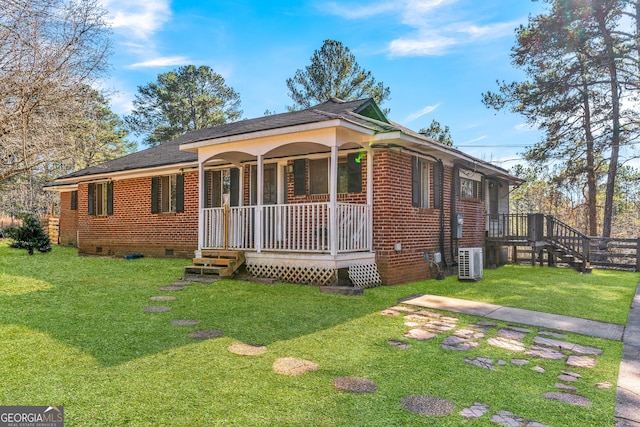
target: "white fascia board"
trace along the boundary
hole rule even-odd
[[[508,172],[503,169],[455,149],[449,148],[440,144],[432,143],[425,139],[418,138],[401,132],[402,131],[397,131],[393,132],[377,134],[372,142],[389,143],[401,141],[422,145],[431,151],[435,151],[443,155],[470,162],[473,164],[488,170],[499,175],[509,176]]]
[[[77,183],[76,184],[58,185],[53,185],[44,187],[42,188],[46,191],[51,191],[66,192],[75,191],[79,188]]]
[[[112,172],[100,174],[95,174],[56,180],[54,184],[60,184],[47,188],[51,188],[73,184],[92,182],[108,180],[121,180],[178,173],[187,170],[197,170],[198,164],[197,162],[190,162],[186,163],[181,163],[149,168]]]
[[[375,131],[342,119],[334,119],[326,121],[267,130],[242,134],[219,138],[205,140],[189,143],[180,144],[180,150],[184,151],[197,152],[199,148],[204,147],[229,143],[263,138],[289,134],[299,133],[308,131],[342,127],[350,129],[368,135],[374,135]]]

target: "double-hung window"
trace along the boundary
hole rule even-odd
[[[113,182],[100,182],[98,183],[90,183],[88,186],[88,214],[92,216],[105,216],[113,214]]]
[[[429,208],[429,193],[430,183],[429,179],[430,175],[430,170],[429,163],[426,159],[415,156],[412,157],[412,207]]]
[[[151,209],[152,213],[175,213],[184,211],[184,176],[180,174],[155,177],[152,178],[151,199]]]

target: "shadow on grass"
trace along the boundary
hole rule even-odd
[[[177,297],[176,301],[152,302],[150,296],[170,294],[157,290],[180,276],[186,260],[145,259],[130,261],[115,259],[76,257],[75,253],[65,248],[58,248],[51,254],[26,257],[0,246],[0,290],[0,322],[5,325],[20,325],[41,332],[91,355],[103,366],[111,366],[194,342],[187,334],[195,329],[222,329],[225,335],[243,342],[265,345],[306,335],[330,328],[384,308],[412,290],[396,288],[391,292],[372,292],[366,297],[348,297],[319,293],[318,288],[289,284],[265,285],[239,281],[224,280],[211,284],[194,284],[171,294]],[[171,319],[197,319],[201,323],[196,327],[178,327],[171,324]],[[146,313],[143,308],[149,305],[167,305],[172,311],[161,313]],[[41,287],[31,287],[28,293],[19,293],[20,283],[29,284],[36,281]]]

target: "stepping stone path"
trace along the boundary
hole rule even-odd
[[[173,321],[172,319],[172,324],[176,326],[195,326],[199,324],[198,320],[178,319],[174,319]]]
[[[568,342],[547,338],[536,336],[533,341],[536,344],[552,348],[556,348],[560,350],[565,350],[581,355],[602,355],[602,350],[592,347],[584,346]]]
[[[474,405],[469,408],[464,408],[460,413],[461,416],[468,419],[476,419],[481,417],[491,408],[487,405],[485,405],[475,401]]]
[[[184,287],[182,286],[163,286],[158,288],[160,289],[158,290],[165,291],[182,291]]]
[[[578,394],[557,392],[549,392],[543,394],[543,397],[547,399],[560,401],[571,405],[587,407],[591,405],[591,401],[587,398]]]
[[[410,338],[418,340],[429,340],[435,337],[436,335],[437,334],[421,329],[415,328],[410,330],[403,336]]]
[[[228,347],[229,352],[239,355],[246,356],[256,356],[265,353],[267,350],[266,346],[248,344],[244,343],[235,343]]]
[[[273,364],[273,368],[275,372],[284,375],[292,376],[296,376],[319,369],[319,365],[315,362],[291,357],[284,357],[276,360]]]
[[[202,340],[218,338],[224,336],[223,331],[219,330],[199,330],[197,331],[191,332],[188,336],[193,339]]]
[[[464,359],[465,362],[475,366],[477,366],[485,369],[492,370],[494,369],[494,363],[493,359],[484,357],[477,357],[473,359],[467,358]]]
[[[491,418],[492,421],[503,426],[510,427],[549,427],[536,421],[526,421],[521,417],[519,417],[508,411],[501,411],[496,414],[494,414]]]
[[[171,308],[166,306],[148,306],[144,307],[144,309],[145,312],[167,312],[171,310]]]
[[[403,408],[409,412],[426,416],[445,416],[454,412],[455,406],[450,401],[433,396],[421,395],[410,395],[402,398],[401,401]]]
[[[568,357],[566,363],[568,366],[584,368],[592,368],[596,366],[597,360],[593,358],[585,356],[572,356],[574,355]]]
[[[372,393],[377,390],[377,386],[374,382],[370,380],[365,378],[351,377],[339,377],[334,380],[334,387],[339,390],[348,392],[359,393]]]
[[[555,387],[561,390],[573,392],[577,391],[577,388],[574,386],[567,385],[562,383],[557,383],[556,382]]]
[[[410,345],[411,344],[400,341],[394,340],[387,340],[388,344],[397,348],[402,349],[406,349],[410,347]]]
[[[176,297],[174,296],[155,296],[148,298],[152,301],[165,301],[176,300]]]
[[[556,350],[548,348],[535,345],[533,345],[524,353],[527,355],[540,358],[551,360],[560,360],[564,358],[564,354]]]

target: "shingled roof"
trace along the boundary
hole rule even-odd
[[[186,163],[197,162],[197,154],[179,150],[180,145],[195,142],[256,132],[283,128],[326,121],[334,119],[343,119],[371,129],[377,132],[397,130],[380,111],[373,100],[369,99],[353,101],[344,101],[333,98],[323,103],[303,110],[242,120],[209,128],[189,132],[173,140],[101,164],[80,170],[59,178],[55,181],[108,173],[120,172]]]

